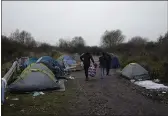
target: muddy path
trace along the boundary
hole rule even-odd
[[[38,96],[33,98],[33,93],[23,95],[21,94],[6,94],[7,99],[5,103],[2,107],[2,116],[17,116],[44,115],[64,116],[71,115],[131,115],[135,116],[140,115],[168,115],[168,104],[160,102],[161,101],[154,100],[148,97],[144,96],[145,90],[135,85],[128,80],[125,79],[118,74],[112,70],[110,72],[111,76],[107,76],[102,80],[100,77],[100,72],[98,68],[96,77],[92,77],[89,81],[85,81],[84,71],[73,72],[71,76],[75,76],[75,80],[69,80],[64,83],[66,88],[65,92],[51,91],[45,92],[44,91],[45,95]],[[9,100],[16,97],[20,99],[17,101]],[[96,60],[98,59],[93,58]]]
[[[133,84],[129,81],[123,78],[117,74],[115,72],[111,71],[111,76],[107,76],[102,80],[99,75],[99,70],[96,77],[92,77],[88,82],[86,82],[84,77],[84,72],[82,71],[76,72],[72,74],[77,78],[74,80],[77,88],[76,89],[75,99],[70,100],[71,108],[70,106],[70,111],[72,115],[168,115],[168,104],[165,104],[158,101],[153,100],[147,97],[142,95],[139,91],[136,90],[140,88],[138,88]]]

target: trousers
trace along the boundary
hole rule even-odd
[[[88,73],[89,65],[85,65],[84,63],[84,68],[86,80],[88,77]]]

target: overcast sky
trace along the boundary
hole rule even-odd
[[[16,30],[16,29],[29,31],[37,41],[45,42],[49,43],[53,45],[61,38],[69,39],[75,36],[82,36],[85,40],[87,45],[99,45],[101,35],[107,30],[120,29],[126,37],[126,41],[132,37],[138,35],[149,38],[151,40],[156,40],[160,34],[163,34],[168,31],[168,1],[33,1],[2,1],[2,34],[6,35],[8,36],[11,32]]]

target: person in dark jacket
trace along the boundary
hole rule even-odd
[[[90,66],[90,61],[91,59],[94,65],[94,61],[92,55],[88,52],[85,53],[80,56],[80,58],[83,63],[85,72],[86,80],[87,82],[88,80],[88,70]]]
[[[104,58],[105,56],[106,64],[106,75],[110,75],[109,74],[111,63],[111,56],[107,53],[103,53]]]
[[[99,62],[101,74],[101,79],[105,78],[104,77],[106,65],[106,61],[104,53],[103,52],[102,56],[99,57]]]

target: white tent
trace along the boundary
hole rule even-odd
[[[122,71],[122,75],[130,79],[139,79],[137,80],[141,79],[139,80],[149,79],[149,76],[148,71],[143,68],[143,67],[136,63],[131,63],[127,65]]]

